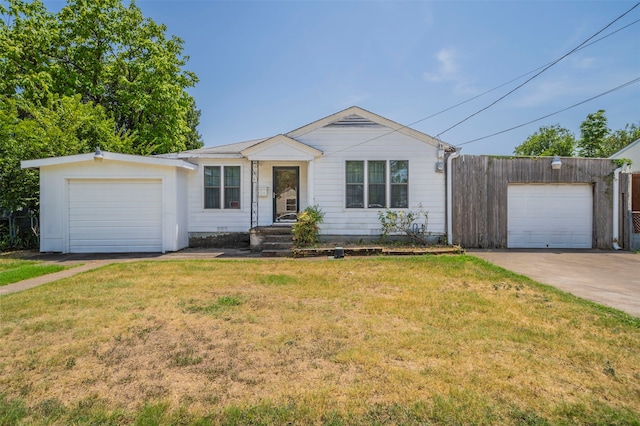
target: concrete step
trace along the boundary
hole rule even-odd
[[[293,243],[290,239],[289,241],[276,241],[270,242],[272,241],[264,242],[263,245],[263,250],[289,250],[293,247]]]
[[[289,249],[270,249],[268,250],[263,250],[262,253],[262,257],[269,257],[273,258],[282,257],[291,257],[293,252]]]

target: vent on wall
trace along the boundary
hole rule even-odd
[[[352,114],[330,124],[325,127],[380,127],[381,125],[372,121],[368,119],[355,114]]]

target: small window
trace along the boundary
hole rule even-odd
[[[221,209],[223,205],[225,209],[240,209],[240,185],[241,177],[240,166],[204,166],[204,209]]]
[[[364,179],[365,175],[364,170],[364,161],[346,161],[346,208],[365,208],[364,197]]]
[[[395,160],[390,162],[391,197],[390,208],[408,208],[408,160],[401,161]]]

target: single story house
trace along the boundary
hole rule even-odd
[[[381,225],[377,214],[387,207],[397,210],[424,209],[429,215],[428,232],[438,236],[446,234],[447,210],[445,161],[456,148],[430,136],[358,107],[352,107],[288,132],[263,139],[151,157],[102,152],[24,161],[22,167],[40,169],[40,251],[70,253],[95,252],[167,252],[207,242],[213,245],[220,241],[229,244],[230,236],[248,236],[251,229],[293,223],[296,213],[310,206],[317,205],[325,214],[321,236],[358,239],[379,236]]]

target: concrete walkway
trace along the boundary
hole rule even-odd
[[[259,253],[252,253],[247,250],[233,249],[186,249],[181,251],[163,254],[149,253],[95,254],[73,254],[43,253],[33,252],[20,257],[22,259],[43,261],[68,266],[65,270],[25,280],[0,287],[0,296],[25,290],[72,276],[90,270],[114,263],[150,260],[204,259],[224,258],[233,259],[239,259],[259,257]]]
[[[509,249],[507,250],[469,250],[468,254],[476,256],[504,268],[585,299],[621,310],[635,316],[640,316],[640,254],[624,251],[580,250],[571,251],[561,250],[527,250]]]

